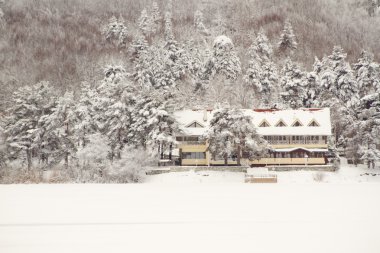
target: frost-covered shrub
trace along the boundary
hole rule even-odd
[[[24,168],[16,167],[18,168],[10,167],[6,167],[2,169],[1,168],[0,177],[0,183],[3,184],[34,184],[43,182],[42,171],[40,170],[28,170]]]
[[[123,151],[121,155],[121,159],[115,160],[106,172],[105,176],[109,182],[120,183],[132,183],[141,182],[146,174],[146,169],[150,166],[154,165],[154,160],[152,156],[142,148],[126,147]]]
[[[109,148],[107,144],[107,138],[102,135],[98,133],[88,136],[89,142],[86,146],[77,151],[77,156],[79,160],[83,164],[89,164],[100,163],[105,160],[106,160],[107,157],[109,152]]]

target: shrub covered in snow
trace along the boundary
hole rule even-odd
[[[146,169],[151,166],[155,165],[156,158],[155,160],[148,152],[142,148],[126,147],[123,151],[120,159],[114,161],[110,167],[106,171],[105,177],[107,181],[117,183],[135,183],[143,181],[144,177],[146,174]]]

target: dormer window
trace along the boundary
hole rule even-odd
[[[319,127],[320,126],[318,122],[314,119],[308,124],[308,126],[313,127]]]
[[[287,126],[283,120],[281,118],[280,121],[274,126],[279,127],[286,127]]]
[[[188,128],[204,128],[204,126],[196,121],[193,122],[186,126]]]
[[[270,124],[265,120],[264,120],[260,123],[259,127],[270,127]]]
[[[292,125],[292,127],[299,127],[303,126],[301,122],[298,120],[296,120]]]

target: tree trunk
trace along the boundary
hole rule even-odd
[[[27,165],[28,171],[31,170],[32,163],[31,152],[31,151],[28,147],[26,151],[27,159]]]
[[[242,146],[238,145],[237,152],[237,165],[240,166],[241,164],[241,147]]]
[[[227,166],[228,164],[228,156],[226,153],[224,156],[224,165]]]
[[[161,146],[161,159],[164,159],[164,147],[162,143]]]
[[[169,160],[172,160],[172,142],[169,147]]]
[[[64,163],[66,171],[68,169],[68,165],[69,161],[68,162],[69,158],[68,160],[69,155],[66,151],[64,160],[65,162]]]

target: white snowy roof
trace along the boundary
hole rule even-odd
[[[331,131],[330,108],[304,108],[306,109],[289,110],[267,109],[242,109],[244,114],[252,116],[253,123],[257,128],[259,134],[264,135],[331,135]],[[214,110],[184,110],[175,112],[174,115],[185,135],[198,136],[204,134],[208,127],[213,114]],[[185,127],[195,121],[196,121],[206,127],[202,128]],[[275,126],[281,119],[286,126],[282,127]],[[260,127],[263,121],[267,121],[268,127]],[[297,120],[302,126],[292,126]],[[308,126],[313,120],[318,126]]]

